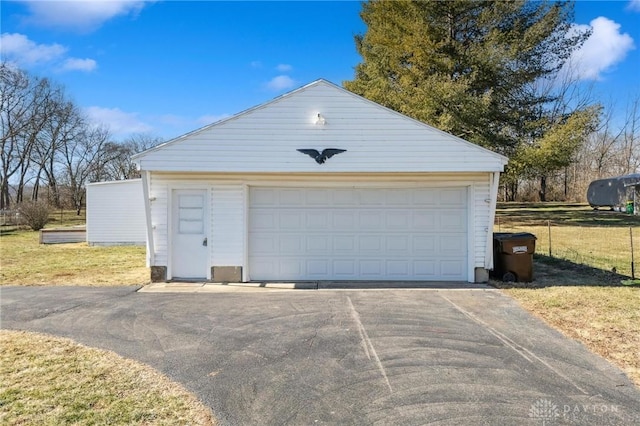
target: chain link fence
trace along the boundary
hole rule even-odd
[[[570,225],[566,226],[552,223],[550,221],[523,225],[516,225],[508,223],[501,223],[500,217],[497,217],[493,232],[527,232],[536,236],[536,254],[566,260],[574,263],[581,264],[635,278],[640,274],[636,266],[637,261],[640,257],[640,227],[626,226],[580,226]]]

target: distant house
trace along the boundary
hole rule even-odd
[[[142,183],[141,179],[91,183],[86,185],[87,194],[86,199],[87,210],[86,215],[86,240],[89,245],[145,245],[147,239]]]
[[[587,199],[592,208],[607,207],[616,210],[624,211],[627,201],[640,201],[640,195],[638,192],[640,189],[640,174],[632,174],[628,175],[592,181],[589,186],[587,192]]]
[[[312,280],[391,280],[486,281],[492,265],[492,232],[500,172],[504,169],[507,158],[369,101],[327,81],[318,80],[271,101],[133,156],[142,173],[149,261],[153,281],[177,279],[225,281]]]

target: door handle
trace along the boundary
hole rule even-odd
[[[207,237],[205,237],[202,243],[203,246],[207,246],[208,245],[208,241]]]

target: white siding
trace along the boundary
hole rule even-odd
[[[206,175],[170,174],[164,174],[152,173],[150,185],[151,211],[151,219],[153,231],[155,261],[153,266],[168,266],[169,217],[168,213],[170,206],[169,194],[171,189],[188,188],[200,188],[209,190],[211,195],[210,224],[211,266],[241,266],[244,261],[245,222],[244,215],[244,204],[245,192],[241,183],[228,183]]]
[[[324,81],[320,80],[264,105],[189,134],[136,156],[142,170],[186,172],[302,172],[325,173],[348,172],[471,172],[502,171],[506,158],[385,108]],[[338,148],[348,150],[333,157],[323,164],[318,164],[310,157],[297,151],[304,148],[322,150],[326,148]],[[314,124],[319,113],[325,118],[325,125]]]
[[[475,225],[473,232],[475,257],[475,267],[483,268],[485,261],[485,254],[487,237],[488,233],[493,231],[493,224],[489,225],[490,201],[490,175],[487,174],[480,179],[474,181],[474,195],[472,201],[473,205],[471,208],[473,212]]]
[[[215,266],[245,266],[245,242],[247,238],[246,213],[247,187],[257,186],[354,187],[439,187],[468,186],[471,199],[469,224],[470,238],[473,238],[469,255],[473,260],[473,267],[484,267],[484,262],[490,205],[487,201],[489,197],[489,173],[429,174],[346,174],[324,175],[251,174],[247,175],[232,174],[178,173],[152,173],[150,185],[151,213],[154,242],[155,266],[168,266],[168,196],[170,188],[205,188],[211,190],[211,256],[211,264]]]
[[[244,263],[245,221],[245,195],[243,185],[227,185],[214,183],[211,200],[212,223],[211,227],[212,253],[212,266],[239,266]]]
[[[87,185],[87,242],[92,245],[106,245],[129,244],[144,245],[146,241],[146,226],[142,183],[140,179],[95,183]]]

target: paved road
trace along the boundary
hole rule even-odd
[[[640,424],[640,393],[617,368],[528,315],[511,299],[493,290],[370,290],[362,291],[264,290],[199,294],[136,293],[134,288],[31,287],[3,287],[0,291],[2,328],[32,330],[68,337],[90,346],[108,349],[153,366],[190,389],[212,409],[223,425],[406,424],[464,425],[469,424],[532,425],[577,424]]]

